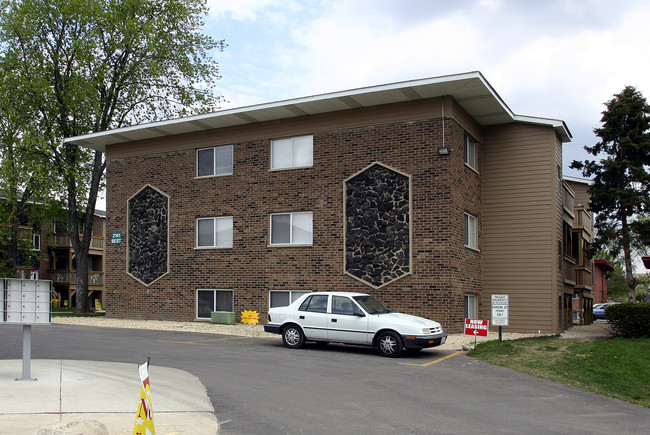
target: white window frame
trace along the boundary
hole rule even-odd
[[[41,239],[41,238],[40,234],[34,233],[32,233],[32,245],[33,245],[31,249],[33,251],[40,251]]]
[[[313,135],[305,135],[295,137],[276,139],[272,139],[270,147],[270,170],[281,170],[313,167]],[[290,155],[283,158],[282,161],[274,156],[277,156],[280,147],[286,148]],[[305,152],[309,156],[302,159],[298,159],[301,155],[300,150],[300,146],[305,146]]]
[[[220,217],[215,217],[197,218],[195,228],[195,249],[201,249],[228,248],[233,248],[234,224],[232,216],[222,216]],[[199,245],[199,221],[209,221],[212,220],[213,238],[213,245]],[[230,222],[230,239],[225,242],[218,242],[218,223],[219,221],[223,222],[228,221]]]
[[[476,171],[477,169],[477,141],[465,132],[464,141],[464,162],[467,166]]]
[[[477,296],[474,294],[464,294],[464,304],[465,318],[473,319],[477,319],[478,314],[477,303]]]
[[[313,212],[309,211],[310,212],[294,212],[272,213],[269,218],[269,244],[272,246],[311,246],[313,243]],[[273,242],[273,218],[279,216],[288,216],[290,217],[289,222],[289,242]],[[311,216],[309,232],[310,237],[308,242],[296,242],[294,239],[294,232],[296,228],[294,225],[294,221],[296,216],[307,217],[305,216]]]
[[[464,246],[478,251],[478,221],[477,217],[472,215],[468,213],[464,213]]]
[[[197,289],[195,292],[195,318],[201,320],[210,320],[211,317],[199,317],[199,292],[213,292],[213,305],[212,303],[213,310],[210,312],[217,311],[225,311],[223,310],[217,310],[217,293],[224,292],[230,292],[230,303],[231,311],[228,312],[234,312],[234,291],[231,289],[212,289],[206,288],[204,289]]]
[[[297,299],[305,294],[312,293],[312,290],[270,290],[269,295],[268,304],[269,308],[284,306],[284,305],[271,305],[272,299],[272,294],[285,293],[289,293],[289,304],[293,303]]]
[[[221,146],[206,148],[197,149],[196,154],[196,178],[207,178],[212,177],[232,175],[233,173],[233,164],[234,154],[233,145],[224,145],[226,146]],[[200,175],[199,172],[200,163],[199,162],[199,156],[201,152],[206,150],[212,150],[213,156],[212,168],[212,172],[208,174]],[[221,162],[218,159],[220,154],[217,150],[223,150],[229,149],[229,162],[225,161]],[[225,163],[229,163],[229,171],[223,172],[217,172],[220,167],[219,163]]]

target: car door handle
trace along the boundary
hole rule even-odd
[[[300,314],[299,319],[303,320],[301,319],[305,319],[305,316],[301,315]]]
[[[331,319],[331,322],[337,322],[337,320],[338,319],[335,318]]]

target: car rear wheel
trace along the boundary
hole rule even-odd
[[[286,347],[290,348],[295,349],[302,347],[304,343],[304,335],[302,331],[298,326],[294,325],[290,325],[285,327],[282,334],[283,341]]]
[[[381,333],[378,337],[376,342],[376,346],[378,351],[380,355],[387,357],[397,357],[402,354],[403,348],[403,344],[400,336],[394,332],[390,331],[386,331]]]

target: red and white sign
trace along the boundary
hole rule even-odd
[[[489,331],[488,320],[476,319],[465,319],[465,335],[473,336],[478,337],[487,337]]]

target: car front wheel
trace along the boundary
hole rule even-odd
[[[403,348],[403,344],[400,336],[394,332],[390,331],[386,331],[381,333],[378,337],[376,342],[376,346],[378,351],[380,355],[387,357],[397,357],[402,354]]]
[[[289,325],[283,330],[282,335],[283,341],[286,347],[290,348],[295,349],[302,347],[304,343],[304,335],[302,331],[299,326],[293,325]]]

